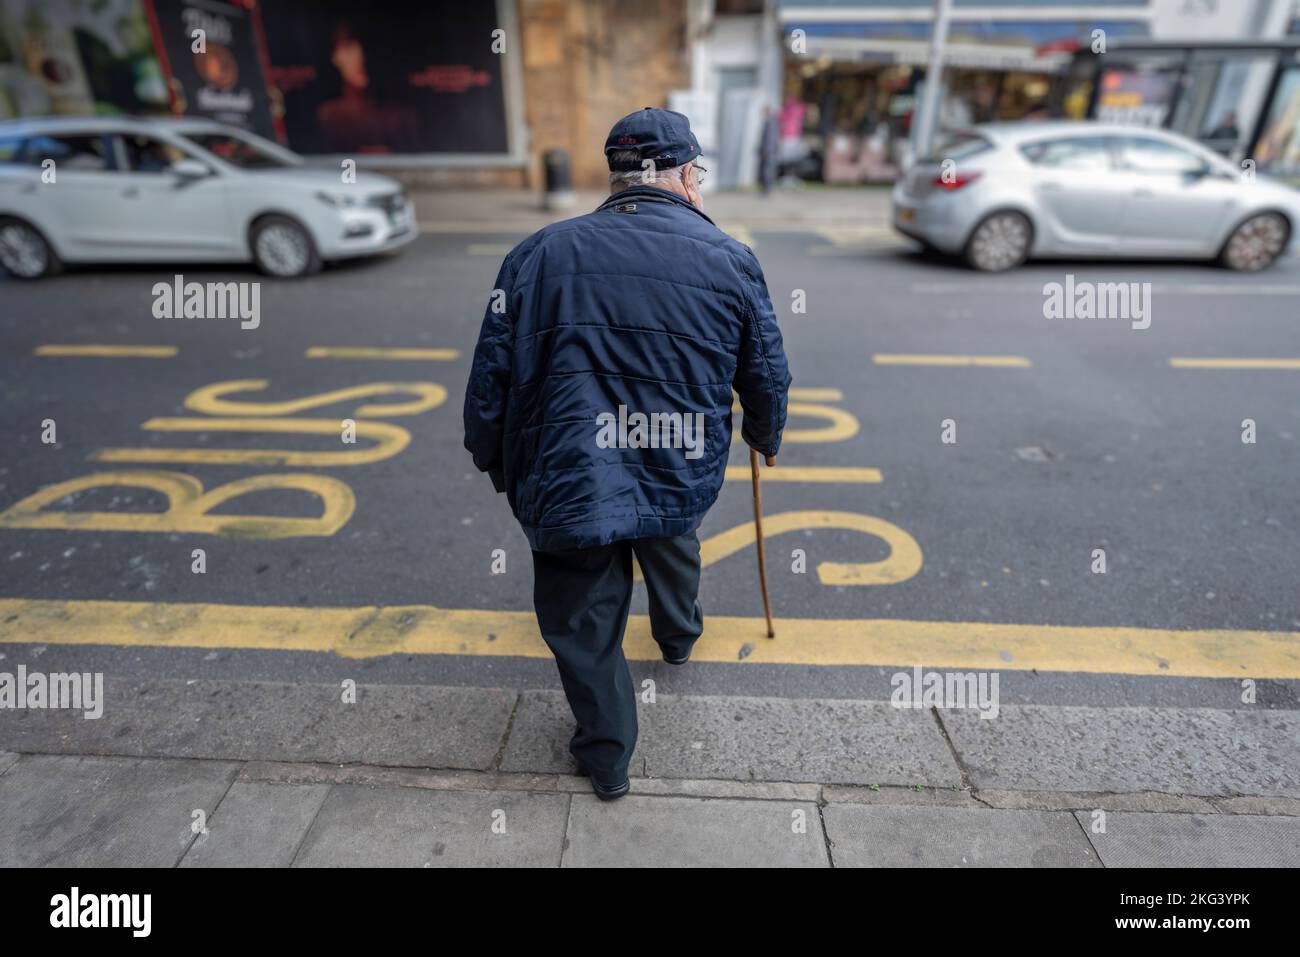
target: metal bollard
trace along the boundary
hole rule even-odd
[[[563,210],[572,208],[577,202],[571,185],[570,162],[568,152],[562,149],[551,149],[544,154],[545,179],[545,192],[542,207],[547,210]]]

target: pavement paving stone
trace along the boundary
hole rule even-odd
[[[288,867],[301,841],[329,791],[327,785],[294,785],[255,783],[236,781],[208,822],[207,833],[198,835],[179,864],[183,867]]]
[[[501,867],[514,866],[549,867],[560,865],[570,795],[496,791],[474,792],[352,785],[336,785],[331,789],[294,861],[295,866]]]
[[[121,867],[172,867],[179,861],[194,837],[191,827],[196,809],[211,816],[233,781],[239,765],[229,762],[52,755],[24,755],[0,780],[0,866]]]
[[[654,705],[639,704],[640,741],[631,766],[633,775],[668,778],[829,783],[960,786],[960,774],[931,714],[894,708],[885,703],[842,700],[756,698],[725,696],[659,696]],[[562,693],[530,690],[522,694],[502,761],[502,770],[573,773],[577,765],[566,750],[574,723]]]
[[[890,807],[843,804],[824,808],[827,833],[831,841],[833,858],[836,867],[1100,867],[1100,862],[1075,818],[1068,812],[1051,812],[932,807]]]
[[[1135,812],[1115,812],[1106,814],[1104,832],[1092,831],[1090,816],[1083,812],[1075,812],[1081,826],[1089,827],[1091,840],[1106,867],[1300,867],[1300,818],[1268,816],[1209,814],[1158,814]]]
[[[602,802],[590,795],[574,795],[566,839],[563,867],[827,867],[829,862],[817,806],[807,801],[750,801],[631,795],[616,802]]]

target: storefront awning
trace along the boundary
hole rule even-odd
[[[943,61],[949,66],[974,69],[1058,73],[1067,70],[1073,51],[1092,42],[1093,30],[1104,29],[1107,39],[1149,36],[1149,27],[1145,21],[1080,22],[1075,20],[1001,21],[956,19],[951,23]],[[910,21],[862,22],[793,21],[785,23],[786,47],[796,58],[815,59],[826,57],[838,62],[869,62],[923,65],[928,61],[929,20]],[[796,35],[801,43],[789,42]]]

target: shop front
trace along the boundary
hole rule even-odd
[[[1300,35],[1269,40],[1135,41],[1117,44],[1103,59],[1081,51],[1072,69],[1070,82],[1076,92],[1089,100],[1088,115],[1099,120],[1168,128],[1194,139],[1236,161],[1250,161],[1255,172],[1300,180]]]
[[[251,129],[306,155],[355,158],[362,165],[424,168],[521,166],[526,162],[515,0],[475,3],[429,0],[420,4],[367,4],[354,0],[41,0],[0,0],[0,118],[50,114],[199,115]]]
[[[785,60],[783,108],[787,114],[801,107],[804,116],[797,147],[787,139],[782,152],[800,159],[784,173],[836,183],[891,181],[911,156],[912,119],[923,87],[930,29],[929,8],[912,6],[891,11],[865,6],[850,20],[843,6],[811,16],[809,7],[782,7]],[[1131,18],[1096,19],[1080,9],[1052,8],[1032,19],[1016,7],[1005,7],[1005,16],[962,17],[960,6],[954,13],[945,50],[939,128],[954,129],[981,122],[1084,115],[1089,100],[1064,95],[1073,53],[1094,43],[1099,31],[1108,40],[1149,35],[1149,23],[1138,7]]]

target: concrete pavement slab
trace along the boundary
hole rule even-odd
[[[1003,706],[999,718],[986,721],[970,711],[944,710],[943,722],[976,788],[1018,790],[1126,792],[1150,791],[1203,796],[1249,795],[1300,796],[1300,712],[1196,709]]]
[[[1084,833],[1069,812],[1014,811],[935,807],[892,807],[855,804],[831,804],[823,810],[835,866],[880,867],[1090,867],[1101,866]]]
[[[1075,812],[1081,824],[1089,828],[1091,840],[1106,867],[1300,867],[1300,818],[1217,814],[1158,814],[1122,811],[1106,814],[1104,833],[1093,833],[1090,826],[1091,816],[1086,812]]]
[[[343,704],[341,686],[240,681],[116,680],[106,677],[104,715],[98,720],[85,720],[79,712],[0,710],[0,747],[29,753],[85,753],[251,760],[346,763],[398,766],[488,769],[496,757],[513,707],[515,693],[496,689],[385,685],[358,685],[355,704]]]
[[[501,790],[553,792],[558,789],[558,775],[513,774],[490,772],[383,767],[360,765],[295,764],[276,762],[250,762],[241,769],[238,781],[284,784],[355,784],[373,786],[394,786],[440,790],[469,790],[490,791]]]
[[[337,785],[330,791],[294,862],[294,866],[397,866],[401,867],[506,866],[553,867],[559,865],[570,795],[517,792],[464,792],[403,788],[374,788],[356,785]]]
[[[574,795],[563,859],[563,867],[829,867],[817,805],[808,802],[750,801],[630,795],[616,802],[601,802],[591,795]]]
[[[1216,799],[1212,802],[1216,810],[1222,813],[1236,814],[1289,816],[1300,818],[1300,798],[1286,798],[1247,796],[1236,796]]]
[[[290,785],[259,783],[245,783],[236,781],[208,822],[207,833],[197,836],[180,863],[181,867],[286,867],[290,865],[302,840],[329,792],[329,785]]]
[[[1191,813],[1214,813],[1216,809],[1214,801],[1208,798],[1155,792],[1107,793],[1080,791],[1006,791],[982,788],[978,793],[979,804],[999,809],[1042,810],[1091,810],[1103,807],[1108,810],[1140,811],[1158,813],[1178,812]]]
[[[0,752],[0,775],[3,775],[18,759],[18,754],[11,752]]]
[[[854,804],[965,807],[981,807],[969,790],[958,788],[922,788],[893,786],[876,788],[856,786],[831,785],[821,788],[822,799],[829,804],[850,803]]]
[[[660,696],[655,704],[639,703],[640,735],[631,773],[653,777],[860,784],[959,786],[961,777],[942,736],[928,712],[898,710],[884,703],[837,700],[756,698],[720,696]],[[562,693],[533,691],[522,694],[502,763],[503,771],[572,773],[576,765],[566,750],[574,723]]]
[[[0,866],[123,867],[173,867],[192,841],[192,811],[201,810],[210,817],[233,780],[239,765],[223,762],[92,757],[24,755],[0,780]]]

